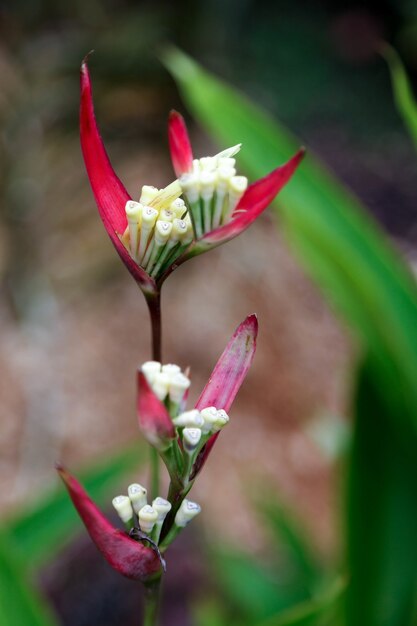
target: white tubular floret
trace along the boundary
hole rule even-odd
[[[201,197],[203,201],[203,227],[205,234],[211,230],[212,215],[211,214],[211,204],[217,179],[217,176],[215,172],[207,171],[203,171],[200,176],[201,193]]]
[[[141,192],[140,201],[142,204],[147,205],[153,200],[158,193],[159,191],[156,187],[147,185],[143,185]]]
[[[182,413],[180,415],[173,419],[173,422],[176,427],[195,428],[200,428],[204,425],[204,421],[200,413],[197,409],[193,409]]]
[[[169,392],[169,396],[172,403],[176,404],[180,404],[183,398],[186,391],[190,386],[191,382],[189,378],[179,371],[178,373],[173,374],[170,380]]]
[[[158,513],[151,505],[146,505],[140,509],[138,513],[139,524],[142,531],[149,535],[158,519]]]
[[[217,165],[217,158],[215,157],[204,157],[200,159],[200,165],[201,171],[213,171],[216,169]]]
[[[221,168],[235,168],[236,160],[236,159],[228,157],[222,157],[218,158],[218,167]]]
[[[138,515],[139,510],[146,506],[147,502],[147,491],[144,487],[139,484],[131,484],[128,488],[128,495],[130,499],[134,512]]]
[[[174,213],[171,209],[163,209],[160,211],[159,218],[159,219],[168,222],[172,222],[175,217],[176,217]]]
[[[155,230],[155,236],[154,234],[156,245],[160,246],[164,245],[168,240],[170,236],[172,229],[173,225],[170,221],[157,220]]]
[[[142,211],[142,222],[138,252],[138,259],[139,263],[141,262],[146,250],[150,234],[155,225],[156,221],[158,217],[158,211],[150,206],[145,206]]]
[[[175,218],[182,219],[183,216],[186,211],[187,210],[184,202],[181,198],[177,198],[174,202],[171,203],[169,208],[173,213],[175,217]]]
[[[232,176],[229,181],[229,202],[228,213],[226,219],[230,218],[233,211],[246,190],[248,185],[248,179],[243,176]]]
[[[183,438],[184,447],[187,452],[193,453],[197,447],[200,441],[202,433],[201,429],[197,428],[189,428],[185,427],[182,434]]]
[[[192,204],[198,200],[199,196],[199,179],[197,175],[193,173],[188,173],[181,176],[180,181],[181,186],[183,192],[187,195],[188,201]]]
[[[131,502],[128,496],[120,495],[113,498],[112,503],[116,511],[123,523],[127,524],[129,522],[133,519],[133,511]]]
[[[176,515],[175,519],[175,523],[178,527],[182,528],[186,526],[193,518],[201,512],[201,507],[197,503],[184,499]]]
[[[158,497],[152,501],[152,508],[157,512],[158,518],[157,520],[158,524],[162,524],[167,514],[168,514],[172,507],[171,503],[167,500],[161,497]]]
[[[125,210],[128,223],[130,246],[130,250],[131,254],[135,259],[137,254],[138,244],[138,233],[141,223],[143,204],[130,200],[125,204]]]
[[[155,374],[155,376],[152,383],[152,387],[153,391],[158,398],[162,401],[164,401],[169,392],[170,378],[167,374],[160,372],[162,373]]]
[[[156,361],[147,361],[141,366],[141,370],[145,376],[149,384],[152,385],[155,375],[161,373],[161,363]]]

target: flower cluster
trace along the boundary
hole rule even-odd
[[[246,229],[272,201],[294,173],[304,154],[302,149],[286,163],[249,186],[246,177],[237,175],[235,157],[241,148],[240,144],[227,149],[212,157],[194,158],[185,123],[180,113],[172,112],[169,117],[168,138],[176,179],[162,190],[145,184],[137,201],[132,199],[113,170],[101,139],[94,114],[91,83],[85,60],[81,68],[80,136],[86,168],[102,221],[120,257],[145,294],[151,315],[154,359],[160,359],[160,288],[167,276],[182,262],[233,238]],[[198,504],[189,500],[187,496],[204,465],[222,429],[229,421],[228,412],[250,366],[256,349],[257,319],[252,314],[239,325],[219,359],[193,409],[186,408],[191,381],[188,372],[173,364],[162,364],[156,360],[145,362],[137,373],[137,407],[138,425],[144,437],[153,447],[154,460],[162,459],[169,473],[170,483],[166,498],[155,494],[149,503],[146,488],[138,483],[130,484],[126,493],[115,497],[112,503],[124,526],[124,531],[114,527],[92,501],[79,482],[61,466],[57,468],[74,504],[92,539],[111,566],[125,576],[149,584],[158,580],[165,565],[162,554],[177,535],[201,510]],[[153,484],[154,492],[160,492],[157,479]]]
[[[138,392],[137,401],[138,421],[141,432],[150,444],[155,447],[166,466],[170,476],[170,486],[167,498],[159,496],[148,503],[146,488],[136,483],[129,486],[126,495],[117,495],[112,504],[126,527],[124,532],[113,527],[90,499],[78,481],[60,466],[58,470],[91,537],[112,567],[127,577],[146,581],[159,573],[163,563],[159,551],[163,553],[177,535],[201,510],[198,504],[187,499],[188,494],[208,457],[223,427],[229,422],[228,412],[252,362],[256,347],[257,327],[257,316],[251,315],[240,324],[226,346],[193,409],[185,410],[191,379],[177,365],[148,361],[138,371]]]
[[[179,265],[188,259],[229,240],[243,232],[267,207],[292,176],[304,155],[303,148],[285,164],[250,185],[245,177],[236,175],[234,155],[240,150],[240,145],[229,148],[212,157],[194,158],[185,123],[181,115],[174,111],[169,116],[168,135],[172,161],[177,179],[160,191],[144,185],[139,202],[133,200],[113,170],[100,136],[94,113],[91,82],[86,60],[81,68],[80,137],[87,172],[103,223],[119,255],[145,294],[158,292],[166,277]]]

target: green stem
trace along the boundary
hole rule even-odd
[[[162,357],[162,333],[161,310],[161,293],[159,289],[158,291],[150,293],[145,296],[148,307],[150,317],[152,336],[152,359],[156,361],[161,361]],[[159,494],[160,474],[160,469],[158,452],[155,448],[151,448],[151,457],[150,461],[151,477],[151,492],[152,498],[156,498]]]
[[[145,584],[144,589],[144,611],[143,626],[157,626],[157,620],[159,604],[160,586],[161,581],[160,577],[154,581],[150,583]]]

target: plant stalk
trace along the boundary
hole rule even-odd
[[[161,362],[162,358],[162,331],[161,308],[161,290],[156,291],[145,295],[149,312],[151,325],[152,345],[152,360],[159,361]],[[152,498],[156,498],[159,494],[160,476],[160,466],[158,453],[156,449],[151,446],[151,458],[150,462],[151,476],[151,492]]]
[[[160,590],[161,579],[159,576],[157,579],[151,582],[144,585],[144,607],[143,626],[156,626],[157,624]]]

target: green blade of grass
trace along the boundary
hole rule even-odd
[[[8,538],[0,533],[0,623],[4,626],[57,626],[57,622],[46,604],[29,583],[26,577],[24,565],[8,544]]]
[[[416,598],[417,564],[417,534],[414,529],[417,516],[417,466],[414,444],[409,440],[405,440],[393,425],[395,421],[388,414],[390,407],[382,402],[379,385],[374,378],[374,371],[367,360],[359,373],[355,405],[355,424],[353,445],[351,454],[348,507],[348,563],[351,576],[347,597],[347,625],[362,624],[369,626],[411,626],[416,623],[413,619],[413,606]]]
[[[397,109],[407,128],[417,150],[417,104],[411,86],[410,82],[401,59],[396,50],[387,44],[384,44],[381,51],[388,64],[390,71],[395,102]]]

